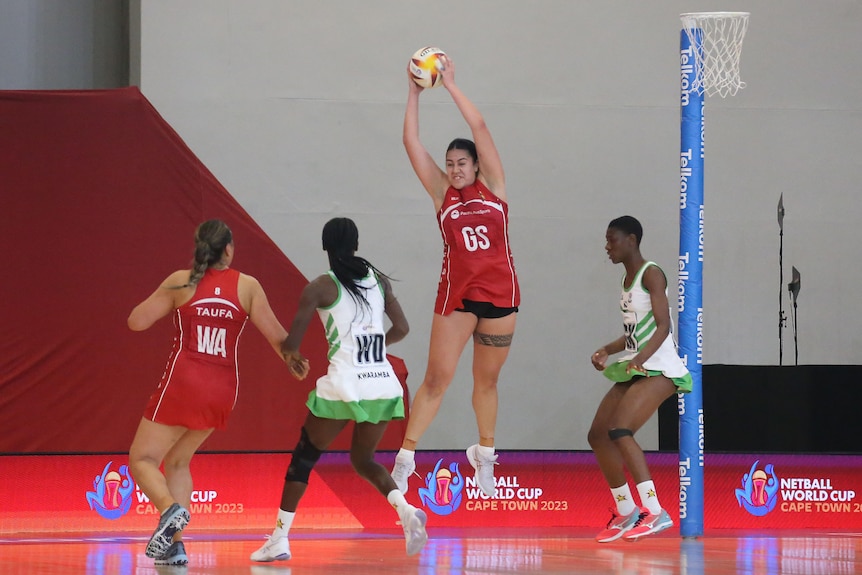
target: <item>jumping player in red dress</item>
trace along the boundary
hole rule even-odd
[[[401,490],[406,493],[409,477],[415,470],[414,455],[417,443],[436,415],[445,392],[452,380],[461,354],[469,339],[473,338],[473,401],[480,441],[467,449],[468,460],[474,468],[477,484],[488,497],[495,493],[494,467],[496,460],[494,439],[498,403],[497,380],[510,348],[521,298],[508,238],[508,211],[504,171],[497,149],[482,115],[455,83],[454,63],[446,56],[441,58],[443,83],[470,129],[474,140],[456,139],[450,144],[446,153],[445,171],[439,168],[419,139],[419,96],[423,89],[410,79],[403,131],[403,142],[415,173],[433,201],[444,244],[444,258],[431,332],[428,364],[424,380],[414,399],[402,448],[397,455],[392,475]]]
[[[478,178],[474,183],[459,190],[451,186],[447,191],[437,216],[444,244],[444,258],[435,310],[436,314],[447,315],[461,307],[463,300],[487,302],[501,308],[516,308],[521,298],[508,239],[508,206],[493,193]]]
[[[176,331],[172,352],[159,386],[150,398],[130,449],[130,467],[136,483],[160,512],[160,521],[146,548],[146,555],[155,559],[157,565],[185,565],[188,561],[181,538],[182,530],[188,522],[192,483],[189,465],[192,456],[214,429],[224,427],[237,398],[239,383],[236,355],[238,341],[248,318],[258,328],[278,354],[287,333],[272,311],[260,283],[254,278],[229,268],[234,252],[232,233],[226,224],[218,220],[210,220],[199,225],[195,234],[195,253],[193,269],[176,271],[165,279],[155,292],[133,309],[128,319],[131,330],[143,331],[168,314],[173,314]],[[159,470],[164,462],[164,474]]]

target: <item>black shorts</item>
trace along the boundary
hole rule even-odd
[[[480,302],[467,299],[462,300],[463,307],[454,309],[456,311],[473,313],[479,318],[487,318],[489,319],[505,317],[511,314],[519,311],[519,307],[498,307],[488,302]]]

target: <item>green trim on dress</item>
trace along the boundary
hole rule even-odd
[[[352,420],[358,423],[366,422],[373,423],[401,419],[405,417],[404,405],[402,397],[371,400],[361,400],[357,402],[346,402],[338,400],[329,400],[321,398],[316,394],[316,390],[311,390],[306,405],[314,416],[326,419],[343,420]]]
[[[610,380],[619,383],[627,382],[638,376],[642,376],[651,377],[664,375],[663,372],[656,370],[625,372],[630,360],[620,360],[608,366],[603,370],[603,374]],[[688,393],[692,391],[693,383],[690,373],[686,373],[683,377],[669,378],[677,388],[677,393]]]

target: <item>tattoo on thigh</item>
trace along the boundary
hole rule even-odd
[[[476,332],[474,335],[474,339],[478,344],[496,347],[508,347],[511,345],[513,334],[498,335],[494,334],[488,334]]]

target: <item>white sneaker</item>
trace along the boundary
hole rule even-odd
[[[408,462],[399,462],[396,456],[395,464],[390,475],[403,495],[408,491],[408,482],[409,478],[415,471],[416,465],[415,460],[411,460]]]
[[[467,449],[466,453],[468,460],[475,470],[474,476],[477,484],[486,496],[493,497],[496,490],[494,474],[494,466],[498,457],[496,453],[489,457],[483,456],[478,452],[479,444],[474,444]]]
[[[269,537],[267,542],[259,549],[250,555],[251,560],[257,562],[268,562],[289,560],[291,555],[288,538],[287,536],[282,536],[275,538]]]
[[[406,544],[406,552],[409,557],[419,553],[427,542],[427,533],[425,528],[427,521],[427,514],[422,510],[412,506],[408,506],[401,518]]]

